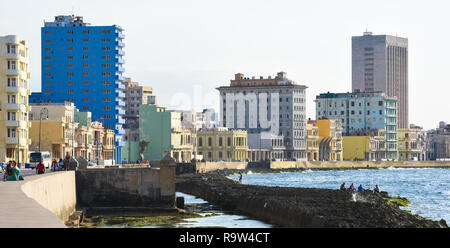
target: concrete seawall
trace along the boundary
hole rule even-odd
[[[68,171],[35,176],[27,176],[24,181],[14,182],[0,182],[0,227],[21,228],[65,228],[64,223],[75,209],[76,202],[75,179],[75,171]]]
[[[177,164],[177,174],[196,173],[206,173],[221,170],[240,170],[263,169],[272,169],[276,170],[289,169],[316,169],[320,170],[347,169],[371,169],[395,167],[400,168],[450,168],[450,161],[335,161],[337,162],[329,161],[320,161],[316,162],[308,161],[266,161],[264,162],[202,162],[182,164]]]

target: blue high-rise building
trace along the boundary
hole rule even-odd
[[[68,101],[73,102],[79,110],[92,112],[92,120],[102,122],[105,128],[115,130],[115,139],[116,149],[114,158],[117,162],[121,162],[121,148],[124,144],[121,137],[125,132],[121,126],[126,122],[123,118],[125,111],[124,93],[125,87],[123,83],[124,63],[124,55],[123,30],[119,25],[105,26],[91,26],[83,21],[83,17],[70,16],[56,16],[54,22],[46,22],[41,31],[42,39],[42,92],[30,98],[30,102],[37,99],[43,102],[61,102]]]

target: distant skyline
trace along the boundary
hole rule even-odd
[[[446,24],[450,22],[450,0],[421,1],[388,0],[368,1],[357,0],[339,1],[324,0],[314,1],[237,1],[233,0],[225,1],[198,0],[184,1],[111,1],[97,0],[65,1],[43,0],[39,1],[17,0],[12,4],[0,9],[0,36],[14,34],[29,42],[31,79],[30,87],[33,92],[40,91],[41,83],[41,43],[40,31],[45,21],[52,21],[56,15],[68,15],[73,14],[83,16],[85,21],[95,26],[118,24],[125,29],[125,75],[142,84],[153,87],[159,105],[174,109],[186,109],[193,108],[199,111],[203,108],[215,107],[218,112],[219,95],[215,88],[229,84],[235,73],[242,73],[248,76],[273,76],[280,71],[287,72],[289,78],[307,86],[307,118],[315,119],[315,105],[313,101],[316,95],[329,91],[338,93],[351,91],[351,37],[362,35],[366,29],[374,34],[395,35],[409,39],[409,122],[429,129],[438,127],[439,121],[450,121],[449,101],[450,80],[446,73],[449,67],[450,50],[446,49],[450,41],[450,35],[446,30]]]

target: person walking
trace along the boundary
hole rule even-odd
[[[238,173],[240,174],[239,179],[239,183],[242,183],[242,177],[243,177],[242,173]]]
[[[67,151],[66,156],[64,160],[64,171],[67,171],[70,167],[70,162],[71,158],[69,152],[68,153]]]
[[[6,164],[6,168],[5,168],[3,177],[3,181],[6,181],[6,179],[11,176],[12,176],[11,165],[12,161],[10,161]]]
[[[53,158],[51,170],[54,172],[56,171],[58,166],[58,163],[55,158],[54,160]]]
[[[63,170],[64,166],[63,158],[62,160],[61,157],[58,163],[58,169],[57,170],[59,171]]]

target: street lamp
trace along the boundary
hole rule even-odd
[[[41,109],[40,114],[40,120],[39,135],[39,152],[41,152],[41,128],[42,116],[45,115],[47,119],[48,117],[48,109],[44,107],[44,108]]]

